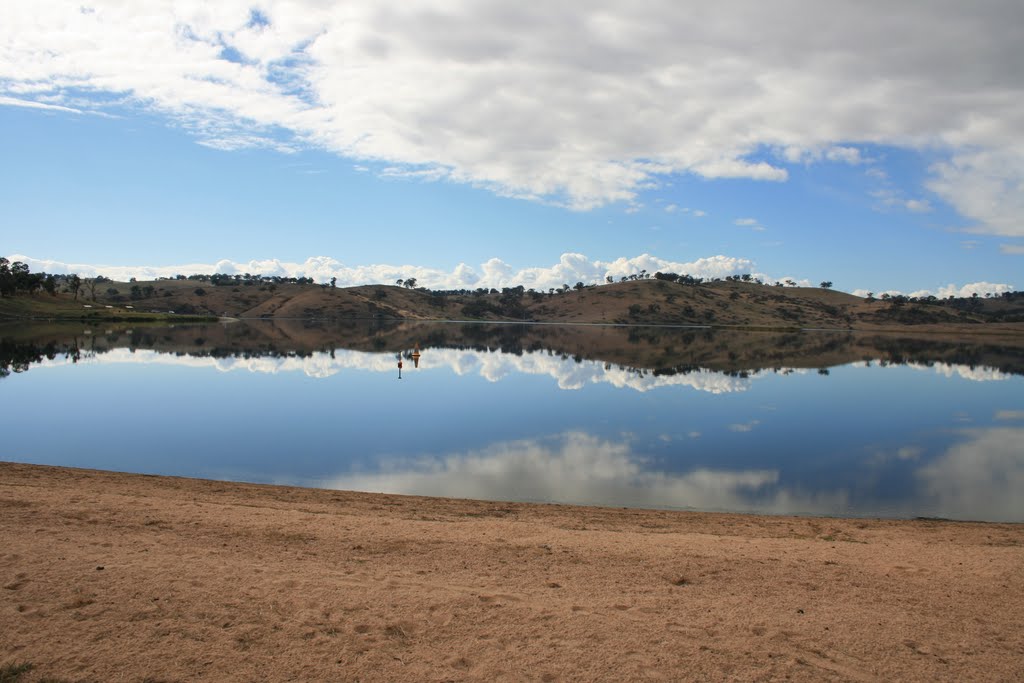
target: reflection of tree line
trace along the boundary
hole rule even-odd
[[[1024,375],[1024,353],[1018,348],[1013,348],[991,343],[973,344],[962,342],[943,344],[921,339],[895,339],[880,336],[871,338],[871,345],[881,354],[872,359],[865,358],[864,360],[878,360],[893,364],[918,364],[930,366],[939,363],[975,367],[984,366],[1009,374]]]
[[[73,362],[78,362],[82,356],[82,351],[75,345],[53,341],[42,343],[20,343],[0,338],[0,379],[9,376],[12,372],[17,373],[27,371],[32,364],[38,364],[46,360],[54,360],[59,356],[69,359]]]
[[[922,364],[945,363],[975,367],[984,366],[1014,374],[1024,374],[1024,347],[990,339],[981,342],[868,335],[851,333],[765,332],[756,333],[706,328],[679,328],[484,324],[442,324],[366,321],[339,326],[304,321],[268,322],[250,324],[92,328],[87,335],[79,325],[65,332],[48,326],[45,338],[32,337],[30,326],[21,325],[12,332],[0,328],[0,371],[5,375],[27,369],[31,364],[62,355],[78,360],[83,352],[102,353],[116,348],[145,349],[181,356],[252,359],[263,358],[309,358],[319,351],[333,356],[333,349],[386,353],[407,352],[418,343],[422,349],[441,348],[517,355],[542,352],[580,363],[586,360],[603,362],[632,373],[667,376],[710,370],[735,377],[760,370],[793,367],[820,369],[862,360]]]

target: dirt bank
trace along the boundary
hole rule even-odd
[[[36,667],[21,680],[171,681],[750,680],[1020,680],[1024,669],[1024,525],[770,517],[476,502],[236,484],[0,463],[0,666],[27,661]]]

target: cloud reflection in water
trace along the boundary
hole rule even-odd
[[[879,492],[846,490],[842,487],[816,490],[808,484],[788,484],[779,469],[720,470],[701,467],[685,472],[660,471],[634,452],[628,440],[613,441],[576,431],[554,437],[501,442],[479,451],[382,462],[380,471],[348,473],[320,483],[330,488],[388,493],[496,500],[542,501],[591,505],[742,511],[776,514],[855,515],[904,517],[925,516],[996,521],[1018,521],[1024,518],[1024,452],[1024,429],[999,428],[961,432],[969,439],[949,447],[942,455],[915,467],[912,484],[899,501],[883,500]],[[912,457],[898,458],[916,462],[919,451],[915,448]]]
[[[479,451],[382,463],[381,472],[345,474],[323,483],[330,488],[404,494],[498,500],[543,501],[594,505],[715,510],[753,510],[777,513],[797,512],[828,513],[845,508],[845,494],[811,494],[778,489],[779,471],[770,469],[730,471],[701,468],[682,473],[654,470],[644,458],[633,453],[629,442],[606,440],[582,432],[570,432],[556,437],[501,442]]]
[[[936,516],[963,519],[998,521],[1019,521],[1024,519],[1024,428],[999,427],[987,429],[971,429],[960,432],[967,439],[953,445],[942,455],[921,468],[916,473],[925,494],[933,503]]]

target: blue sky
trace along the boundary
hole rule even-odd
[[[384,10],[375,3],[291,4],[228,1],[213,7],[191,2],[0,9],[0,254],[26,259],[34,269],[139,277],[215,270],[337,277],[344,285],[414,276],[428,286],[551,286],[661,268],[711,277],[743,272],[855,290],[952,293],[1017,289],[1024,255],[1024,77],[1016,68],[1024,10],[1012,4],[943,5],[907,2],[896,12],[836,2],[765,14],[759,3],[730,2],[699,11],[669,2],[636,8],[610,1],[579,9],[516,7],[503,2],[425,4]]]

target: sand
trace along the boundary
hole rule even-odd
[[[1024,680],[1024,525],[751,516],[463,501],[264,486],[0,463],[0,666],[29,661],[35,667],[22,681],[354,681],[903,680]]]

